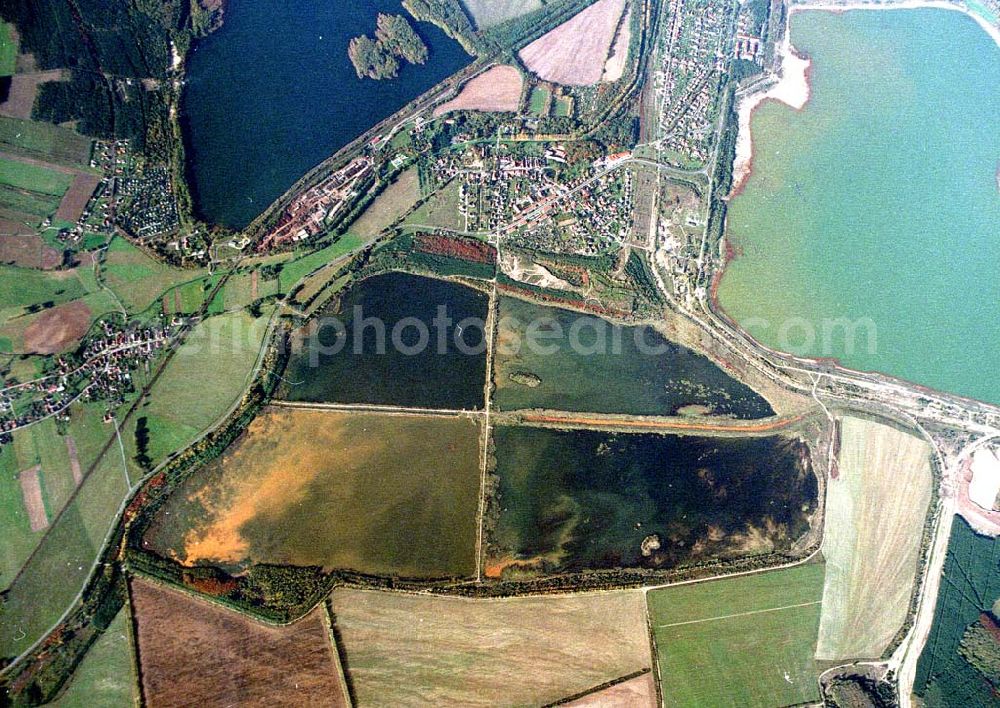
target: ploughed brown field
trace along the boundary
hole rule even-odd
[[[89,174],[77,174],[74,178],[70,187],[64,195],[61,201],[55,216],[55,219],[76,223],[101,180],[97,175]]]
[[[58,267],[62,262],[62,254],[57,250],[51,247],[36,233],[21,233],[21,229],[27,228],[22,224],[11,222],[0,224],[0,263],[8,263],[23,267],[48,270]]]
[[[322,607],[316,608],[305,617],[289,626],[275,627],[255,622],[235,612],[137,578],[130,582],[144,702],[158,708],[173,706],[195,706],[199,707],[245,705],[287,706],[347,706],[346,691],[341,681],[337,658]]]
[[[542,79],[565,85],[592,85],[600,82],[619,21],[625,7],[625,0],[600,0],[525,47],[518,53],[521,59],[530,70]]]
[[[491,111],[496,112],[515,111],[519,108],[523,85],[523,78],[518,68],[508,65],[499,65],[491,68],[467,82],[455,98],[434,108],[434,117],[451,111],[466,110]]]
[[[88,305],[81,301],[75,301],[44,311],[26,328],[24,335],[24,347],[26,351],[41,354],[55,354],[63,351],[70,345],[80,340],[89,328],[92,312]]]

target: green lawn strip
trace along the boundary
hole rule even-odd
[[[0,183],[6,184],[16,189],[57,197],[61,197],[68,189],[72,180],[72,176],[36,165],[0,157]]]
[[[134,704],[137,687],[133,668],[132,653],[127,624],[129,620],[127,608],[123,608],[104,632],[89,650],[75,671],[65,691],[53,704],[61,708],[119,708]]]
[[[344,255],[360,247],[366,243],[366,239],[353,234],[345,234],[334,243],[320,250],[288,262],[283,265],[279,275],[279,292],[286,293],[302,278],[328,262]]]
[[[21,488],[17,475],[20,470],[13,445],[0,446],[0,518],[3,522],[0,526],[4,541],[0,544],[0,589],[5,589],[40,539],[43,532],[32,532],[24,506]]]
[[[10,220],[29,224],[35,227],[39,226],[42,220],[53,215],[59,207],[60,197],[30,192],[26,192],[6,184],[0,183],[0,204],[4,217]]]
[[[4,77],[13,75],[16,68],[16,60],[18,52],[18,48],[17,43],[14,38],[14,25],[7,23],[0,23],[0,77]]]
[[[808,564],[787,569],[651,591],[647,596],[656,647],[662,691],[668,706],[703,706],[722,705],[765,706],[798,704],[819,700],[814,657],[819,624],[825,567],[821,564]]]

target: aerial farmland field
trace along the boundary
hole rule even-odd
[[[599,0],[521,50],[518,55],[528,69],[544,80],[565,85],[583,86],[596,84],[600,80],[618,24],[626,4],[626,0]]]
[[[819,701],[815,655],[825,566],[813,563],[781,570],[652,590],[647,595],[651,625],[656,648],[661,690],[665,706],[783,706]]]
[[[349,226],[351,232],[365,239],[374,238],[410,210],[420,197],[417,168],[410,168],[401,174],[379,194],[358,219]]]
[[[475,573],[476,521],[480,480],[479,429],[473,420],[458,417],[390,416],[274,407],[259,415],[243,438],[219,459],[188,479],[160,512],[147,537],[151,548],[189,563],[206,561],[234,565],[249,561],[343,568],[369,573],[427,577],[467,576]]]
[[[823,551],[827,566],[817,659],[878,658],[905,620],[916,575],[922,531],[931,495],[930,446],[922,439],[892,426],[849,416],[841,421],[841,445],[837,477],[828,481]]]
[[[151,706],[170,706],[254,704],[261,705],[322,705],[338,707],[348,705],[345,688],[339,679],[338,662],[322,607],[316,608],[305,617],[287,626],[277,627],[257,623],[236,612],[141,579],[133,579],[131,586],[144,699]]]
[[[487,600],[426,596],[337,588],[330,597],[335,625],[345,658],[345,669],[360,705],[545,705],[650,667],[650,652],[645,619],[645,605],[641,591],[628,591]]]
[[[473,17],[477,28],[487,28],[538,9],[544,6],[542,0],[461,0]]]
[[[508,65],[496,65],[467,82],[456,97],[434,108],[435,117],[450,111],[461,110],[501,111],[516,111],[520,104],[523,85],[523,78],[520,71],[516,67]]]

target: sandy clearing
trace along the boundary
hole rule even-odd
[[[42,354],[53,354],[61,352],[81,339],[88,330],[92,314],[90,307],[80,299],[44,311],[26,328],[24,336],[25,351]]]
[[[573,291],[579,290],[568,282],[556,276],[543,266],[527,258],[511,252],[505,252],[500,261],[501,270],[512,279],[538,287]]]
[[[43,530],[48,527],[48,520],[43,501],[40,478],[41,467],[37,465],[34,467],[23,471],[18,475],[21,488],[24,505],[28,515],[31,531],[35,532]]]
[[[654,678],[651,672],[614,685],[565,704],[566,708],[653,708],[656,704],[656,694]]]
[[[838,479],[828,481],[822,550],[827,564],[817,656],[821,661],[879,657],[905,620],[918,567],[920,544],[933,481],[930,465],[930,447],[923,439],[885,424],[847,416],[841,422],[841,442]]]
[[[518,110],[523,87],[523,77],[516,67],[508,65],[498,65],[491,68],[467,82],[456,97],[436,107],[432,114],[436,117],[450,111],[463,110],[472,110],[496,112],[510,112]]]
[[[812,63],[809,58],[799,54],[791,44],[789,31],[786,25],[786,34],[777,50],[782,58],[779,81],[763,91],[741,98],[738,107],[738,134],[733,173],[733,185],[730,198],[741,193],[752,171],[753,147],[751,128],[754,113],[765,101],[774,100],[783,103],[797,110],[802,110],[808,102],[810,94],[809,72]]]
[[[601,81],[607,83],[619,80],[623,75],[627,63],[631,33],[631,8],[629,8],[620,22],[610,53],[605,64]]]
[[[135,577],[130,583],[144,698],[147,703],[158,708],[173,706],[219,706],[246,705],[290,706],[347,706],[348,702],[339,678],[338,663],[321,606],[291,625],[276,627],[257,623],[239,613]]]
[[[346,671],[354,687],[358,704],[406,706],[427,705],[539,705],[557,701],[651,666],[650,643],[647,635],[644,597],[640,591],[624,591],[490,600],[339,589],[330,598],[344,653]]]
[[[565,85],[593,85],[600,81],[619,19],[625,9],[625,0],[600,0],[525,47],[519,53],[520,58],[530,70],[544,80]]]
[[[991,448],[980,448],[974,452],[972,462],[972,479],[969,486],[969,497],[971,501],[985,510],[993,512],[997,497],[1000,492],[1000,461],[995,450]]]

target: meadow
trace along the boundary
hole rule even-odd
[[[322,606],[290,625],[277,627],[258,623],[234,611],[136,577],[131,583],[131,599],[134,610],[144,699],[149,705],[170,706],[255,704],[260,705],[321,705],[339,707],[348,705],[345,688],[339,679],[338,662]]]
[[[979,621],[981,613],[995,611],[995,604],[1000,597],[1000,539],[977,535],[965,520],[956,514],[953,521],[950,540],[932,626],[917,666],[914,684],[914,693],[926,706],[964,706],[969,708],[995,705],[997,689],[959,653],[963,635],[969,626]]]
[[[477,28],[488,28],[544,7],[542,0],[461,0],[472,16]]]
[[[0,157],[0,183],[7,185],[15,189],[56,197],[61,197],[69,187],[72,178],[67,174],[36,165]]]
[[[182,269],[169,266],[154,259],[122,237],[115,237],[110,243],[102,272],[106,283],[131,313],[145,312],[167,290],[187,282],[203,279],[209,272],[205,269]]]
[[[348,569],[366,573],[415,577],[469,576],[475,573],[476,520],[479,490],[479,428],[471,419],[418,416],[393,416],[302,410],[274,407],[259,415],[242,438],[221,457],[186,480],[158,514],[145,538],[151,549],[187,563],[208,562],[234,568],[256,562]]]
[[[706,414],[742,418],[764,418],[775,413],[763,397],[729,375],[703,355],[669,341],[649,326],[622,326],[591,315],[541,305],[505,296],[500,301],[494,372],[497,406],[504,410],[543,408],[560,410],[657,415],[677,415],[692,407]],[[532,347],[529,327],[535,327],[540,337]],[[524,385],[525,375],[532,377],[534,385]]]
[[[206,429],[218,421],[242,395],[248,385],[264,343],[270,312],[256,319],[243,310],[207,318],[196,325],[168,364],[137,412],[135,419],[145,417],[149,435],[147,454],[154,465],[171,453],[189,445]],[[134,436],[130,436],[128,450],[133,456],[136,452]]]
[[[350,232],[367,240],[377,236],[403,216],[411,209],[420,197],[418,170],[414,167],[407,170],[401,174],[379,194],[358,219],[349,226]]]
[[[460,183],[456,180],[452,180],[431,195],[410,214],[404,221],[404,226],[414,228],[439,228],[460,231],[466,230],[466,220],[459,212],[460,198]]]
[[[92,140],[66,128],[47,123],[24,120],[0,115],[0,152],[48,161],[69,166],[84,168],[88,168],[91,152]]]
[[[133,661],[133,650],[129,636],[130,608],[123,608],[104,632],[88,651],[80,665],[75,669],[68,685],[54,703],[57,708],[112,708],[136,704],[138,690]]]
[[[492,505],[499,512],[490,548],[493,563],[515,563],[523,568],[548,572],[624,567],[672,568],[688,563],[788,549],[809,529],[808,517],[817,504],[817,482],[809,465],[802,462],[806,449],[801,442],[780,437],[743,439],[645,434],[622,434],[585,430],[564,431],[542,428],[497,426],[494,433],[498,489]]]
[[[814,656],[818,631],[824,571],[824,565],[813,563],[786,569],[653,590],[646,595],[656,650],[662,694],[665,706],[714,706],[729,705],[771,707],[778,705],[796,705],[820,700]]]
[[[336,588],[330,599],[335,625],[345,659],[345,669],[360,705],[546,705],[651,666],[642,592],[629,591],[487,600],[426,596]]]
[[[837,476],[828,482],[822,547],[827,566],[817,659],[879,658],[903,623],[908,610],[917,571],[922,532],[931,497],[933,480],[930,464],[930,447],[923,439],[886,424],[850,417],[841,419],[841,441]]]

